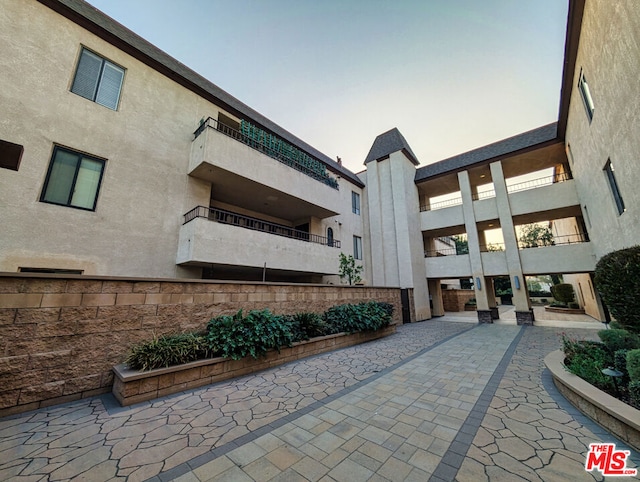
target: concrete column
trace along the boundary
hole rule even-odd
[[[523,274],[516,234],[511,211],[507,189],[501,162],[497,161],[490,165],[492,180],[493,180],[496,197],[496,201],[500,223],[502,229],[504,240],[506,260],[513,293],[513,300],[515,307],[517,324],[532,324],[534,319],[525,279]]]
[[[490,309],[492,319],[499,319],[499,314],[495,296],[495,290],[494,286],[493,279],[489,277],[484,277],[485,283],[487,290],[487,294],[489,306],[489,311]]]
[[[458,173],[459,184],[462,200],[462,205],[469,250],[469,254],[477,306],[477,314],[479,323],[492,323],[492,320],[487,291],[480,249],[479,236],[476,223],[475,214],[473,206],[472,189],[470,183],[469,175],[467,171]]]

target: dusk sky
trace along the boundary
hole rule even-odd
[[[89,0],[93,5],[262,114],[332,158],[340,155],[345,166],[358,173],[376,136],[396,126],[404,136],[423,166],[557,120],[568,1],[564,0],[358,0],[266,0]]]

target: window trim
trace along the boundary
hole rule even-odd
[[[358,260],[362,260],[363,259],[362,246],[362,237],[357,236],[353,234],[353,243],[354,259]]]
[[[582,70],[581,69],[578,84],[579,91],[590,123],[593,119],[595,110],[595,108],[593,100],[587,80]]]
[[[354,191],[352,191],[352,212],[357,215],[360,215],[361,211],[360,194]]]
[[[86,153],[58,145],[54,145],[43,187],[41,192],[40,201],[44,203],[68,207],[81,210],[95,212],[106,165],[106,160]],[[56,157],[58,152],[65,152],[76,156],[80,159],[76,164],[75,170],[66,204],[60,203],[45,199]],[[92,207],[88,208],[71,204],[76,185],[77,180],[82,161],[84,158],[101,163],[101,167]]]
[[[626,210],[622,196],[620,192],[618,184],[614,173],[615,171],[612,164],[610,159],[608,159],[603,169],[609,185],[616,207],[618,215],[622,215]]]
[[[82,45],[76,62],[76,66],[69,90],[72,93],[111,110],[117,111],[120,103],[126,70],[125,68],[113,62],[102,55]],[[81,61],[85,52],[85,51],[101,60],[100,68],[96,82],[95,90],[92,95],[92,98],[73,90],[78,75]],[[121,71],[122,75],[118,89],[117,99],[114,106],[108,105],[97,100],[100,92],[100,86],[103,80],[103,76],[106,65]]]

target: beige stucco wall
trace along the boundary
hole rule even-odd
[[[126,276],[200,277],[200,269],[176,266],[178,239],[184,213],[198,205],[209,205],[210,183],[187,175],[194,130],[201,118],[217,117],[219,108],[34,0],[3,0],[0,15],[0,138],[25,146],[20,171],[1,170],[0,175],[0,218],[4,222],[0,240],[0,271],[15,271],[20,267],[82,269],[87,274]],[[39,202],[53,150],[56,144],[107,160],[95,212]],[[118,110],[114,111],[69,92],[82,45],[126,69]],[[351,250],[352,234],[362,232],[361,224],[346,214],[339,219],[312,220],[313,230],[326,231],[327,223],[342,224],[343,228],[333,232]],[[339,201],[329,200],[330,207],[340,206],[341,212],[351,213],[351,183],[341,179]],[[313,180],[320,189],[328,188]]]
[[[640,58],[640,9],[637,0],[622,0],[614,2],[607,0],[586,0],[567,126],[566,141],[570,148],[570,163],[574,176],[584,215],[597,258],[613,250],[638,244],[640,237],[640,173],[638,166],[640,151]],[[626,207],[626,212],[619,216],[603,169],[608,158],[612,160],[618,185]],[[595,107],[593,119],[589,122],[577,84],[581,68],[586,77]]]

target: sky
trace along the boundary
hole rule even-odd
[[[555,121],[558,117],[568,0],[179,0],[88,0],[91,4],[332,159],[340,156],[345,166],[355,172],[363,170],[363,162],[376,136],[397,126],[423,166]]]

